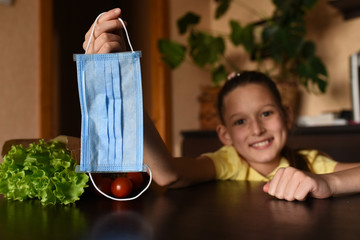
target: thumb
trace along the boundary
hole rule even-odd
[[[269,185],[270,185],[270,181],[266,183],[263,187],[263,191],[266,193],[268,193]]]

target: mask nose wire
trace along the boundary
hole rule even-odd
[[[99,14],[95,20],[92,28],[90,36],[86,49],[85,54],[86,54],[90,45],[91,41],[93,37],[94,32],[96,24],[97,24],[98,20],[105,12],[104,12],[100,14]],[[121,18],[118,18],[118,19],[121,23],[123,27],[123,28],[125,31],[128,43],[132,52],[134,52],[132,45],[130,41],[129,35],[124,22]]]

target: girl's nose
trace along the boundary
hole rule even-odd
[[[253,135],[258,136],[264,133],[265,132],[265,128],[263,126],[262,122],[259,120],[254,120],[252,123],[252,129]]]

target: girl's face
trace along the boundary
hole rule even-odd
[[[233,145],[239,154],[256,170],[265,175],[271,172],[278,164],[280,160],[280,154],[287,141],[287,133],[290,126],[285,119],[284,114],[281,109],[277,104],[272,94],[265,86],[258,84],[246,84],[248,85],[238,87],[226,95],[224,99],[224,116],[225,126],[218,126],[218,133],[220,138],[225,145]]]

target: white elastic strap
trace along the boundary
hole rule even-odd
[[[127,31],[125,24],[121,18],[118,18],[118,19],[122,24],[125,31],[127,37],[128,43],[132,52],[134,52],[133,48],[130,41],[128,32]]]
[[[102,15],[106,12],[102,12],[104,13],[99,14],[97,18],[95,19],[91,33],[86,49],[85,54],[87,53],[88,49],[92,39],[94,33],[95,27],[101,15]],[[121,18],[118,18],[118,19],[121,23],[126,34],[128,43],[132,52],[134,52],[133,48],[130,41],[129,35],[126,28],[125,24]]]
[[[94,181],[90,172],[88,172],[90,179],[93,185],[98,192],[104,196],[112,200],[119,201],[126,201],[133,200],[137,198],[145,192],[149,187],[152,181],[152,173],[150,168],[146,165],[144,165],[146,169],[149,174],[149,181],[145,188],[135,196],[130,198],[116,198],[108,195],[103,192],[99,189]]]

